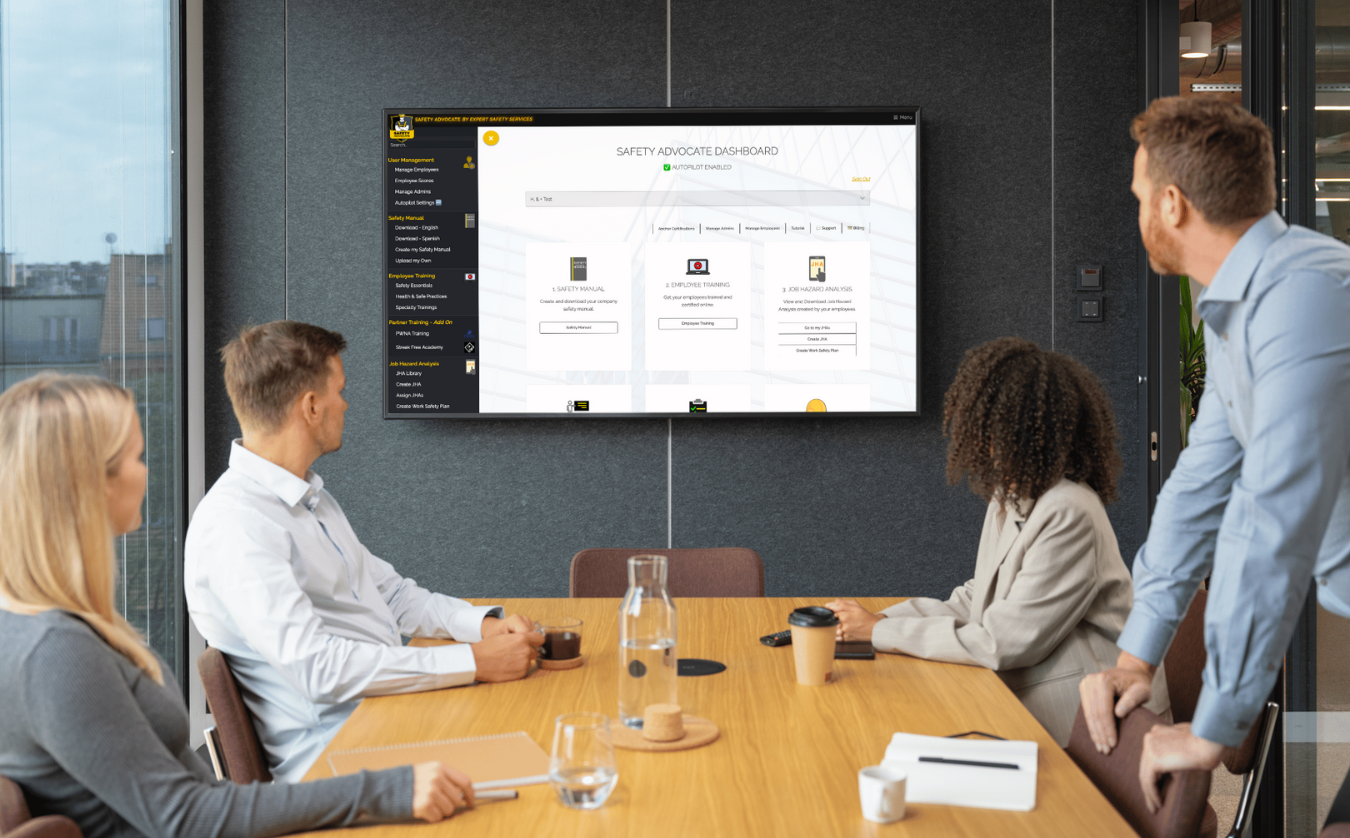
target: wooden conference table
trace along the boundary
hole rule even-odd
[[[791,647],[769,648],[758,637],[784,628],[791,609],[822,601],[802,598],[702,598],[675,600],[679,616],[679,655],[725,662],[725,673],[679,679],[679,696],[686,713],[710,719],[719,725],[722,737],[705,748],[653,754],[616,749],[619,783],[604,808],[578,812],[564,807],[547,784],[520,787],[520,800],[488,803],[435,825],[415,823],[354,828],[350,833],[361,838],[429,838],[436,835],[545,836],[917,836],[1135,836],[1128,825],[991,670],[880,654],[875,660],[835,661],[835,682],[819,688],[796,685]],[[326,754],[333,750],[524,731],[546,751],[551,749],[554,717],[566,711],[597,711],[617,722],[617,599],[518,599],[500,601],[508,613],[522,613],[539,622],[571,617],[583,619],[585,665],[576,670],[536,671],[523,681],[365,699],[305,778],[329,776]],[[861,817],[857,785],[857,769],[879,763],[894,731],[945,736],[973,729],[1039,743],[1037,806],[1026,813],[910,803],[905,820],[889,825],[872,824]],[[860,601],[874,612],[895,601],[872,598]]]

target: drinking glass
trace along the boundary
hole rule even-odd
[[[594,809],[603,805],[615,787],[618,776],[608,717],[602,714],[585,712],[559,715],[556,719],[549,774],[550,783],[563,804],[574,809]]]

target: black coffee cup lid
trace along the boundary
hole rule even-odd
[[[836,614],[829,609],[822,606],[808,606],[795,609],[789,616],[788,621],[790,625],[802,627],[830,627],[837,626],[840,621]]]

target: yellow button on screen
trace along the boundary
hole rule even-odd
[[[483,138],[484,143],[489,146],[495,146],[499,140],[499,136],[497,132],[490,130],[484,133]]]

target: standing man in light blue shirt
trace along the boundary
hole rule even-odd
[[[277,780],[295,782],[302,776],[363,697],[437,689],[482,681],[505,681],[523,678],[543,639],[528,618],[427,591],[363,547],[338,504],[309,466],[320,456],[340,449],[346,409],[342,335],[300,322],[278,321],[246,329],[223,349],[226,385],[244,436],[231,445],[230,466],[197,506],[186,537],[184,577],[189,612],[203,637],[227,656]],[[402,635],[454,639],[466,644],[431,647],[404,647]]]
[[[1313,579],[1323,607],[1350,618],[1350,247],[1300,227],[1289,227],[1275,211],[1274,162],[1269,131],[1260,120],[1234,104],[1201,98],[1157,100],[1133,122],[1132,135],[1138,143],[1132,188],[1140,202],[1140,229],[1155,272],[1190,276],[1205,287],[1197,306],[1205,322],[1208,374],[1189,444],[1159,495],[1147,541],[1134,559],[1135,604],[1118,642],[1122,650],[1117,667],[1086,678],[1080,686],[1088,726],[1097,749],[1107,752],[1116,745],[1114,714],[1122,717],[1149,696],[1149,674],[1162,660],[1201,580],[1211,577],[1204,622],[1207,657],[1202,690],[1191,725],[1159,726],[1147,736],[1140,781],[1151,808],[1159,806],[1156,780],[1166,772],[1217,767],[1223,748],[1242,744],[1272,688]]]

